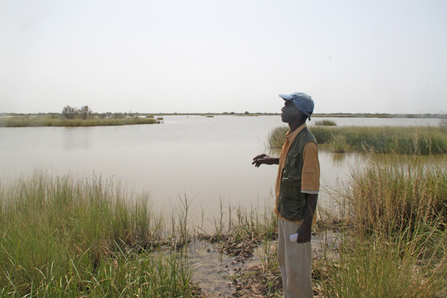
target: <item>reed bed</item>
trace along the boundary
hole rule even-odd
[[[48,116],[37,116],[35,117],[25,116],[23,117],[16,117],[4,118],[0,119],[0,127],[42,127],[46,126],[63,127],[73,127],[96,126],[110,126],[125,125],[148,124],[153,124],[160,123],[160,121],[153,118],[142,118],[138,117],[122,118],[116,118],[102,119],[98,118],[78,119],[67,119],[55,118]]]
[[[23,177],[8,186],[0,185],[0,269],[0,297],[81,297],[126,296],[139,295],[147,297],[194,297],[195,289],[191,282],[191,270],[175,249],[168,254],[155,256],[149,252],[163,244],[174,249],[182,244],[180,229],[172,227],[169,235],[165,218],[151,209],[147,195],[127,195],[119,185],[115,187],[113,181],[95,177],[82,179],[70,176],[54,177],[42,171],[37,171],[30,177]]]
[[[326,297],[445,297],[447,293],[447,234],[447,173],[444,168],[425,163],[409,161],[403,164],[371,161],[364,169],[354,168],[348,183],[338,192],[342,214],[343,231],[339,234],[341,240],[335,255],[333,250],[328,249],[325,256],[315,261],[315,273]]]
[[[336,152],[343,152],[350,151],[387,154],[414,154],[418,155],[447,154],[447,133],[444,127],[360,127],[353,126],[343,127],[310,126],[309,128],[316,138],[318,144],[328,144],[329,148]],[[269,147],[273,149],[277,148],[281,148],[285,140],[285,134],[288,130],[288,127],[278,127],[271,132],[269,136]]]
[[[426,225],[431,226],[439,222],[443,225],[447,225],[447,172],[444,166],[429,164],[420,160],[409,160],[405,163],[396,163],[385,159],[380,162],[371,161],[364,169],[353,168],[350,181],[343,189],[341,195],[345,204],[343,209],[354,226],[361,231],[371,231],[389,234],[399,232],[408,228],[414,230],[416,226]],[[445,165],[445,161],[440,163]]]
[[[443,297],[447,294],[446,268],[447,262],[445,255],[446,251],[446,234],[436,236],[413,234],[412,236],[404,234],[391,240],[387,238],[372,238],[368,241],[364,240],[360,241],[355,238],[343,238],[339,247],[339,253],[335,256],[326,256],[314,261],[314,273],[322,290],[322,297],[341,297],[345,298],[366,297]],[[428,257],[424,245],[418,244],[421,238],[429,241],[430,237],[443,242],[437,243],[438,254],[432,253]],[[431,232],[436,233],[437,229],[433,228]]]

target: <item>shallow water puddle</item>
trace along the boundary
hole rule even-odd
[[[261,263],[258,250],[256,249],[253,257],[245,261],[245,263],[235,261],[235,257],[229,256],[218,251],[217,246],[214,246],[207,241],[195,240],[188,247],[188,259],[191,265],[194,269],[193,278],[193,282],[197,282],[205,294],[211,294],[218,295],[218,297],[232,297],[232,295],[236,290],[229,277],[234,275],[239,271]]]
[[[213,294],[216,297],[232,297],[236,290],[230,277],[236,275],[239,271],[247,269],[253,266],[261,264],[261,256],[265,254],[263,244],[254,250],[253,257],[243,262],[236,262],[235,257],[219,252],[217,246],[205,241],[196,239],[188,245],[188,260],[193,268],[193,282],[198,283],[205,295]],[[338,246],[339,236],[337,232],[328,231],[315,234],[312,237],[312,247],[314,256],[318,256],[328,249],[333,250]],[[273,241],[270,249],[276,249],[276,241]]]

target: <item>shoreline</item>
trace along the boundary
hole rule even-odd
[[[136,125],[149,124],[160,124],[164,120],[160,117],[156,119],[152,117],[144,118],[137,117],[121,118],[113,118],[103,119],[99,118],[79,119],[68,119],[54,118],[46,116],[36,116],[32,117],[28,116],[15,116],[13,117],[0,118],[0,127],[83,127],[106,126]]]
[[[115,114],[129,116],[155,117],[170,116],[281,116],[280,112],[222,112],[194,113],[181,113],[171,112],[165,113],[161,112],[153,113],[137,113],[94,113],[95,117],[107,116],[109,117]],[[384,113],[314,113],[311,117],[320,118],[326,117],[345,118],[432,118],[447,119],[447,115],[443,113],[408,114]],[[0,119],[3,117],[40,117],[44,116],[61,117],[61,113],[50,112],[46,113],[12,113],[4,112],[0,114]]]

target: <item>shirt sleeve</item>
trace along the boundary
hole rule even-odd
[[[303,161],[304,161],[302,177],[301,192],[311,194],[318,194],[320,185],[320,169],[318,155],[318,148],[316,143],[312,142],[308,142],[304,147],[303,152]]]

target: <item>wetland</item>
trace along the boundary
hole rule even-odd
[[[284,125],[278,116],[243,117],[239,116],[165,116],[162,124],[107,127],[36,127],[0,128],[0,159],[2,230],[1,278],[1,296],[22,296],[33,292],[36,297],[59,295],[113,296],[151,293],[152,297],[209,297],[213,296],[264,297],[281,297],[280,274],[275,262],[276,220],[272,213],[272,194],[276,171],[274,166],[257,169],[250,165],[252,156],[268,151],[268,135],[275,128]],[[423,157],[389,154],[334,153],[325,149],[320,152],[321,173],[320,220],[313,239],[315,254],[313,275],[316,295],[327,297],[352,297],[364,291],[380,295],[382,289],[368,282],[375,274],[392,276],[408,289],[397,287],[407,297],[441,297],[447,287],[445,281],[436,278],[446,265],[445,200],[446,192],[445,155]],[[439,126],[440,119],[336,118],[337,126]],[[389,269],[377,266],[386,255]],[[421,201],[431,203],[425,208],[417,208]]]

